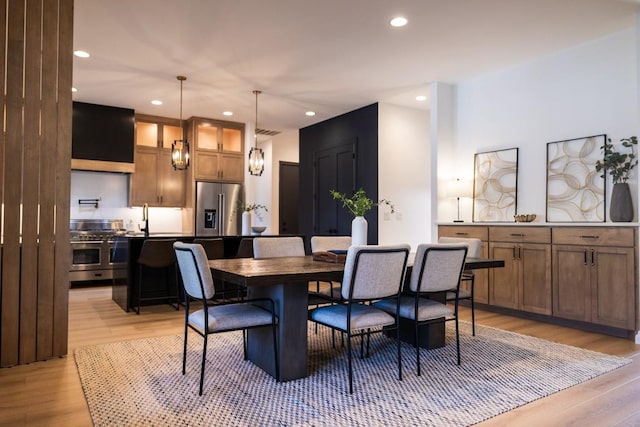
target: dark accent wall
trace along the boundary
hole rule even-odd
[[[299,162],[300,166],[299,175],[299,199],[300,205],[299,232],[309,237],[316,234],[313,229],[314,195],[314,152],[338,146],[350,141],[356,141],[356,168],[355,189],[362,187],[370,198],[378,200],[378,104],[376,103],[344,114],[336,117],[299,130]],[[369,224],[368,231],[368,244],[378,244],[378,214],[377,209],[373,209],[365,216]],[[329,191],[329,189],[323,189],[318,191]]]

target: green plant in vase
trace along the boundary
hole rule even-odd
[[[361,188],[350,197],[335,190],[329,190],[332,197],[341,202],[343,206],[355,217],[352,223],[352,245],[367,245],[367,222],[364,216],[367,212],[373,208],[382,205],[388,205],[392,213],[396,212],[394,206],[389,200],[381,199],[375,202],[367,196],[364,190]]]
[[[616,150],[610,138],[601,147],[604,153],[604,159],[597,161],[595,167],[597,172],[602,172],[601,177],[606,178],[607,171],[612,178],[613,186],[610,208],[610,217],[613,222],[629,222],[633,220],[634,212],[631,196],[628,184],[631,172],[638,164],[638,160],[636,152],[636,147],[638,143],[636,135],[620,140],[622,147],[629,152],[624,153]]]
[[[268,213],[268,209],[265,205],[253,203],[249,204],[245,204],[243,201],[239,200],[237,205],[236,210],[242,212],[242,235],[251,235],[251,213],[254,213],[259,220],[263,220],[260,214],[261,209]]]

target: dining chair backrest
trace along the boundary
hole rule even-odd
[[[384,298],[398,294],[403,284],[410,247],[407,243],[399,245],[385,245],[381,246],[373,245],[352,246],[348,249],[341,290],[342,298],[346,300],[366,300]]]
[[[257,237],[253,239],[253,250],[255,259],[270,258],[296,256],[305,256],[304,243],[302,237]]]
[[[332,250],[347,250],[351,245],[352,241],[351,236],[312,236],[310,241],[312,253],[320,252],[324,252]]]
[[[411,292],[438,292],[454,289],[458,286],[464,265],[468,248],[466,244],[461,243],[459,244],[422,244],[418,245],[409,285]]]
[[[218,259],[224,258],[224,242],[222,238],[197,238],[193,240],[193,244],[198,244],[202,245],[209,260]]]
[[[471,258],[482,258],[481,240],[477,238],[448,237],[441,237],[438,239],[438,243],[447,244],[455,244],[462,243],[467,244],[468,247],[467,256]]]
[[[174,242],[174,248],[182,279],[185,292],[190,296],[197,299],[211,299],[215,294],[215,290],[212,276],[209,267],[206,253],[202,245],[190,243]]]

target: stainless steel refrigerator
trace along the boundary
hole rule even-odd
[[[196,191],[195,228],[195,236],[215,236],[236,235],[240,235],[241,219],[241,210],[237,208],[243,197],[242,187],[241,184],[234,184],[203,182],[196,182]]]

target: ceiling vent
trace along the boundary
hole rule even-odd
[[[255,130],[257,135],[262,135],[273,136],[277,135],[281,133],[280,131],[268,130],[259,128]]]

